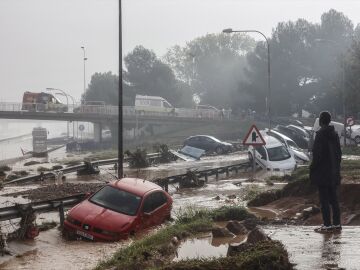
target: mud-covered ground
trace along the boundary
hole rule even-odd
[[[20,196],[29,200],[32,202],[39,201],[55,199],[69,196],[79,194],[88,193],[92,193],[96,191],[105,184],[103,183],[78,183],[80,184],[72,183],[58,184],[60,185],[53,184],[42,187],[13,193],[9,193],[2,196],[15,197]]]

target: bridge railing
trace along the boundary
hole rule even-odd
[[[5,102],[1,102],[0,105],[0,111],[8,111],[15,112],[25,111],[38,112],[45,112],[49,111],[56,112],[68,112],[72,113],[74,108],[74,106],[69,104],[69,105],[59,104],[55,104],[33,103],[21,103]]]
[[[23,111],[36,112],[54,112],[75,113],[103,115],[111,115],[115,116],[118,115],[118,106],[104,105],[72,105],[64,106],[64,104],[52,104],[30,103],[18,103],[4,102],[0,104],[0,111],[6,111],[19,112]],[[230,110],[195,109],[183,108],[175,108],[175,110],[169,111],[137,111],[134,106],[123,106],[123,116],[143,116],[166,117],[196,118],[213,119],[230,119],[231,114]]]

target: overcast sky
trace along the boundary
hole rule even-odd
[[[0,0],[0,76],[1,90],[0,101],[21,101],[23,92],[27,90],[37,92],[44,91],[46,87],[51,87],[63,89],[78,99],[83,91],[83,53],[80,47],[85,46],[88,59],[86,66],[86,79],[89,83],[92,73],[110,71],[118,73],[118,0]],[[221,32],[222,28],[245,29],[256,29],[269,35],[278,22],[304,18],[313,22],[319,22],[321,14],[332,8],[345,13],[356,25],[360,20],[360,1],[342,0],[334,1],[314,0],[172,0],[123,0],[123,53],[127,53],[140,44],[155,51],[160,56],[164,54],[168,48],[176,44],[182,45],[196,37],[210,33]],[[255,35],[256,40],[262,38]]]

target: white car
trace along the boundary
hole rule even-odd
[[[294,158],[290,153],[286,147],[286,146],[282,144],[279,140],[271,136],[264,134],[263,137],[267,145],[261,146],[255,146],[255,161],[263,168],[269,171],[293,171],[296,167],[296,162]],[[253,147],[249,145],[248,152],[250,161],[254,160],[253,159]]]
[[[309,157],[293,140],[286,136],[281,133],[274,130],[270,130],[272,131],[267,131],[267,134],[276,138],[277,139],[286,146],[286,147],[298,163],[303,163],[311,161]]]
[[[349,127],[347,128],[348,134],[350,134],[352,140],[353,138],[356,144],[360,144],[360,125],[355,125],[351,127],[351,130]]]

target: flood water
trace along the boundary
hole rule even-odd
[[[269,234],[272,239],[281,241],[285,246],[289,253],[291,262],[296,264],[295,268],[299,270],[328,269],[337,269],[356,270],[360,269],[360,240],[359,236],[360,232],[360,228],[356,226],[344,226],[341,233],[336,233],[320,234],[313,231],[315,227],[309,226],[276,226],[272,227],[265,227],[265,232]]]
[[[130,240],[116,243],[110,243],[79,241],[66,241],[60,234],[59,229],[55,228],[39,234],[35,240],[9,242],[9,247],[15,256],[6,256],[0,257],[0,269],[47,269],[65,269],[69,270],[92,269],[100,260],[110,257],[116,250],[129,244]],[[324,235],[313,232],[314,227],[298,226],[269,226],[264,228],[272,239],[281,241],[289,252],[291,262],[296,263],[296,269],[360,269],[360,227],[344,227],[343,232],[339,234]],[[244,174],[233,179],[216,181],[212,178],[203,188],[192,188],[177,190],[177,186],[170,186],[170,192],[174,200],[173,211],[173,217],[185,207],[200,208],[214,208],[226,205],[244,205],[244,194],[247,188],[269,189],[262,181],[251,183],[245,181],[248,177]],[[151,180],[156,178],[185,173],[187,169],[204,169],[238,163],[246,159],[246,155],[235,154],[217,157],[206,157],[199,161],[193,162],[179,162],[147,168],[139,172],[139,176]],[[225,256],[230,239],[213,239],[210,235],[202,238],[190,239],[181,244],[176,261],[189,257]],[[19,186],[7,187],[0,191],[0,202],[2,206],[28,202],[23,198],[19,197],[15,198],[1,196],[1,195],[38,187],[40,185],[28,185],[24,187]],[[112,177],[105,170],[111,170],[110,166],[105,168],[99,176],[80,178],[74,174],[68,175],[66,181],[75,182],[103,181]],[[38,215],[37,220],[39,224],[46,221],[58,221],[58,214],[55,212]],[[62,159],[66,155],[64,149],[60,149],[50,154],[49,161],[56,159]],[[16,220],[2,224],[2,233],[8,233],[12,228]],[[37,166],[24,167],[22,162],[14,164],[14,169],[19,170],[26,169],[36,171]],[[252,212],[262,215],[267,211],[263,209],[253,209]],[[136,170],[126,169],[127,173],[132,175],[138,173]],[[264,175],[261,171],[255,179],[263,179]],[[270,188],[280,188],[283,184],[278,183]],[[14,147],[8,151],[18,151],[18,146]],[[271,219],[277,213],[267,213]],[[6,158],[11,157],[11,154],[5,154]],[[53,163],[43,165],[52,167]],[[242,241],[242,238],[235,241]]]

